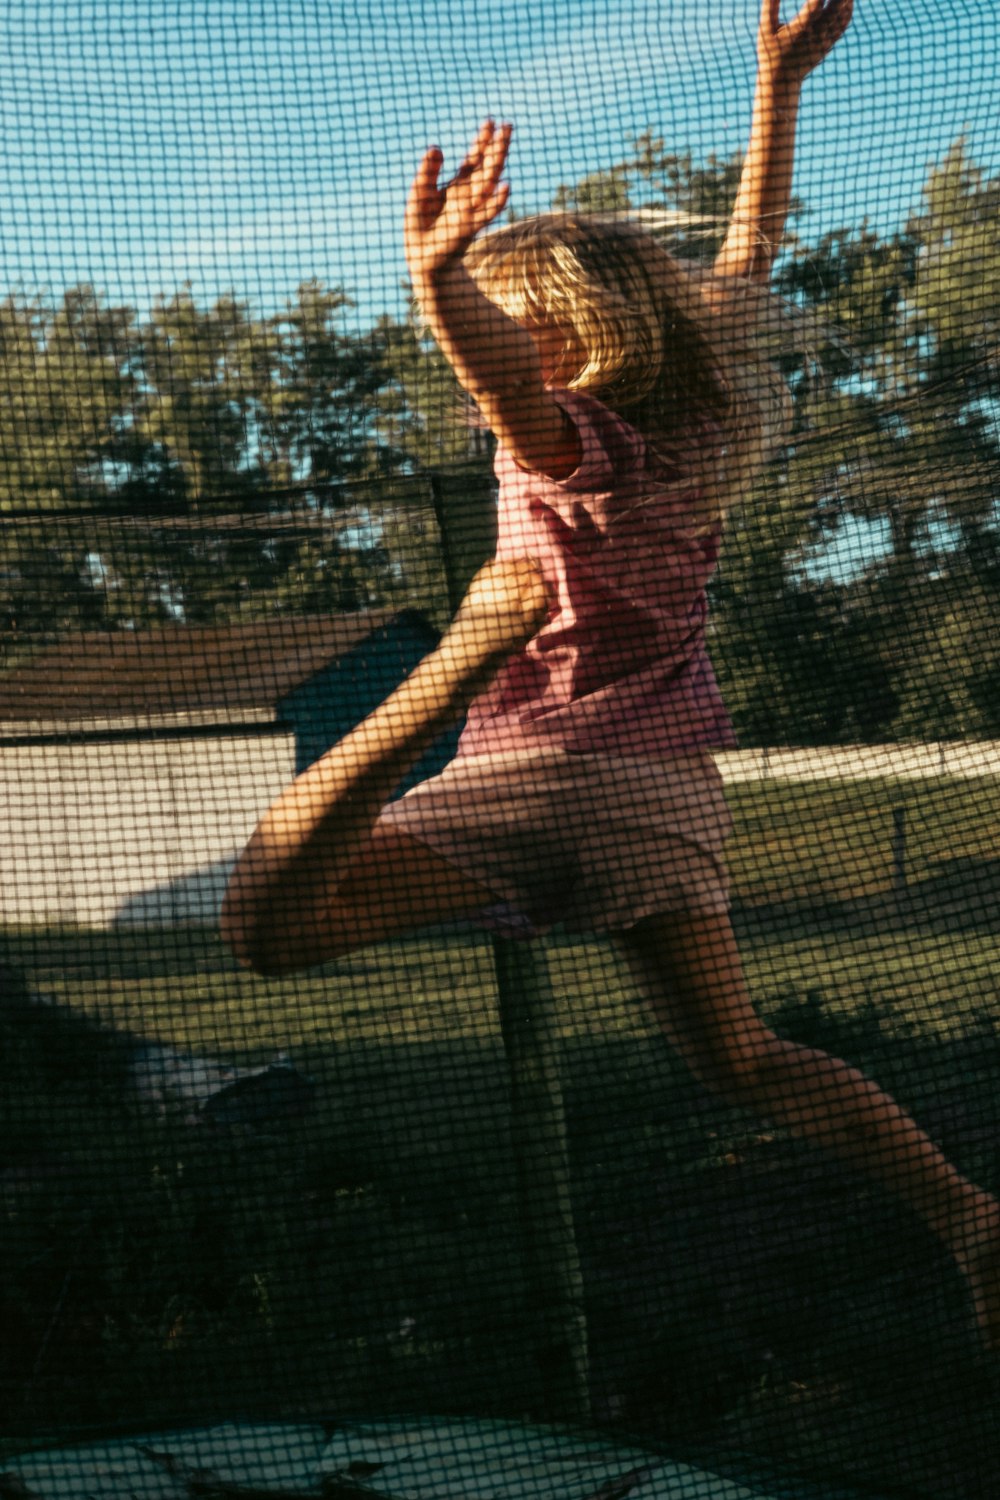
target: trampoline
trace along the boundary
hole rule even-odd
[[[879,1121],[857,1121],[855,1152],[824,1149],[825,1085],[768,1115],[756,1067],[721,1088],[719,1035],[670,1011],[680,964],[652,1004],[621,934],[565,922],[599,818],[491,846],[506,813],[477,792],[476,823],[496,874],[492,905],[288,972],[254,973],[220,934],[221,903],[265,811],[439,654],[454,610],[498,542],[495,444],[431,336],[435,306],[416,307],[401,228],[408,189],[431,141],[453,171],[482,121],[513,119],[510,199],[493,228],[537,222],[642,229],[675,270],[676,306],[727,357],[702,291],[725,249],[750,127],[758,4],[586,0],[487,8],[473,1],[140,1],[122,8],[10,0],[3,22],[5,182],[0,323],[0,1497],[349,1495],[394,1500],[975,1500],[997,1492],[1000,1370],[982,1329],[997,1314],[988,1253],[973,1243],[962,1275],[939,1201],[887,1190],[899,1161],[870,1147],[893,1107],[984,1204],[998,1190],[997,912],[1000,899],[1000,147],[996,106],[1000,21],[987,0],[856,2],[851,26],[804,82],[787,231],[768,276],[733,312],[733,366],[788,385],[788,431],[725,517],[671,513],[672,559],[701,572],[684,639],[703,642],[715,672],[687,696],[718,796],[693,885],[709,909],[726,882],[748,989],[769,1038],[876,1079]],[[571,477],[625,440],[613,383],[561,397],[582,464],[545,474],[545,535],[598,553],[615,521]],[[616,663],[638,661],[650,636],[603,577],[581,598]],[[425,738],[385,795],[396,799],[450,765],[472,699]],[[656,503],[714,495],[678,420]],[[735,410],[691,363],[675,409],[734,423]],[[575,669],[573,632],[531,653],[536,682]],[[305,944],[311,907],[292,880],[271,893]],[[500,552],[516,470],[500,456]],[[642,859],[676,875],[651,820]],[[649,683],[630,700],[628,723],[651,723]],[[524,862],[547,877],[518,908]],[[675,816],[671,858],[699,832]],[[620,884],[647,879],[618,847]],[[712,839],[731,817],[723,877]]]

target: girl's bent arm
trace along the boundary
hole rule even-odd
[[[758,69],[750,139],[728,232],[713,267],[719,276],[739,277],[763,283],[768,280],[783,239],[791,195],[796,126],[802,83],[847,30],[854,0],[807,0],[793,20],[783,26],[780,22],[780,0],[763,0],[757,45]]]
[[[490,430],[521,467],[557,478],[567,477],[577,466],[580,458],[578,437],[565,412],[545,386],[540,355],[534,339],[481,293],[461,263],[452,263],[422,282],[418,294],[422,312],[437,342],[465,391],[472,397]]]
[[[405,245],[413,288],[427,323],[464,389],[476,403],[489,427],[522,467],[559,478],[569,475],[579,462],[579,443],[571,423],[545,384],[540,354],[531,334],[508,317],[479,290],[461,262],[474,236],[497,217],[507,202],[508,188],[501,180],[512,129],[486,121],[453,180],[441,188],[437,183],[444,157],[435,146],[426,153],[414,180],[406,210]]]

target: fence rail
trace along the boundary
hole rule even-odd
[[[929,779],[943,776],[967,778],[1000,776],[1000,741],[940,742],[842,746],[758,748],[718,753],[716,760],[724,780],[730,782],[776,779],[800,781],[822,780]]]
[[[261,733],[261,726],[244,726],[243,734],[182,733],[143,736],[134,729],[116,738],[105,723],[91,738],[35,735],[30,741],[0,743],[0,925],[68,924],[105,928],[124,923],[149,926],[214,924],[231,859],[246,840],[262,811],[295,772],[295,747],[292,733]],[[1000,777],[1000,742],[754,749],[720,753],[717,758],[725,782]]]

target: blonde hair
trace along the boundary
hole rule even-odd
[[[685,468],[701,492],[696,519],[711,526],[745,493],[787,433],[792,408],[786,384],[771,361],[775,342],[789,344],[789,318],[766,288],[734,280],[723,281],[705,269],[671,255],[649,231],[633,220],[603,216],[551,214],[518,221],[473,241],[463,261],[481,291],[517,323],[562,329],[566,343],[551,383],[590,392],[641,432],[655,453]]]

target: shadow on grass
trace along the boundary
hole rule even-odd
[[[1000,913],[1000,859],[985,860],[962,857],[938,861],[931,876],[897,890],[851,900],[820,899],[736,905],[734,922],[744,942],[798,940],[805,934],[836,933],[868,934],[907,933],[932,934],[996,930]]]

